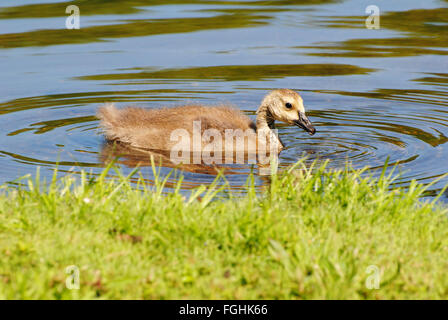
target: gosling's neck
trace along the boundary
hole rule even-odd
[[[267,105],[266,104],[262,104],[258,110],[257,113],[256,124],[256,128],[257,132],[259,132],[263,131],[268,134],[267,136],[271,137],[275,137],[276,142],[275,143],[278,147],[279,152],[284,148],[284,144],[278,136],[273,130],[275,129],[275,121]]]
[[[256,124],[257,130],[271,130],[275,129],[275,121],[270,111],[269,110],[267,105],[261,105],[257,112]]]

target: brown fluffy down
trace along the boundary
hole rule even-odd
[[[104,132],[106,139],[119,141],[138,148],[162,150],[170,150],[177,142],[170,139],[171,132],[177,129],[185,129],[192,138],[193,126],[193,121],[201,121],[201,136],[206,129],[217,129],[224,136],[226,129],[240,129],[244,131],[248,129],[255,133],[255,126],[251,119],[240,111],[231,107],[223,106],[212,106],[190,105],[170,108],[152,109],[148,109],[133,107],[129,107],[122,109],[118,109],[112,104],[106,104],[98,109],[97,116],[100,120],[100,125]]]

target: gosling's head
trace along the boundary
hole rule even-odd
[[[263,100],[262,105],[267,107],[271,117],[275,120],[281,121],[291,125],[295,125],[303,129],[311,135],[315,134],[316,130],[306,115],[302,97],[295,91],[288,89],[278,89],[270,92]]]

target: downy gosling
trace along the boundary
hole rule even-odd
[[[306,115],[303,100],[298,93],[289,89],[278,89],[270,92],[264,97],[258,110],[255,123],[240,111],[229,106],[216,106],[188,105],[169,108],[149,109],[130,107],[118,109],[112,104],[106,104],[98,109],[97,116],[100,120],[100,125],[107,140],[120,142],[136,148],[167,151],[180,147],[190,151],[208,150],[226,152],[259,152],[261,146],[275,152],[280,153],[284,146],[275,131],[275,120],[300,127],[311,135],[315,134],[316,130]],[[219,141],[218,137],[227,137],[228,133],[236,135],[243,133],[247,143],[237,143],[232,139],[223,139]],[[186,135],[185,139],[179,142],[178,135]]]

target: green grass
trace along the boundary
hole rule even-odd
[[[369,178],[355,170],[306,169],[299,163],[296,168],[272,177],[270,186],[257,194],[249,178],[246,196],[235,197],[217,184],[201,188],[188,199],[177,191],[167,194],[162,193],[164,181],[157,181],[155,189],[149,190],[141,183],[138,190],[123,176],[113,181],[106,178],[107,171],[95,178],[83,174],[81,179],[66,177],[45,187],[29,180],[29,188],[15,189],[4,187],[0,200],[0,299],[111,299],[322,299],[387,299],[448,298],[448,221],[445,207],[419,200],[426,187],[413,182],[407,190],[388,191],[393,179],[384,175],[377,179]],[[76,265],[80,273],[80,290],[66,289],[66,267]],[[379,271],[380,289],[369,289],[366,285],[372,275],[370,267]]]

